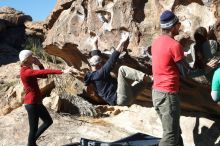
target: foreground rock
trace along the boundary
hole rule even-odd
[[[107,109],[105,110],[101,110],[102,114],[109,115],[111,117],[101,118],[91,118],[85,117],[63,116],[56,113],[50,111],[54,121],[54,123],[40,138],[37,142],[39,146],[59,146],[75,142],[79,142],[81,137],[98,140],[105,141],[114,141],[132,134],[138,132],[146,133],[152,135],[160,137],[162,134],[161,125],[160,121],[153,108],[146,108],[136,105],[129,107],[103,107],[100,109]],[[220,121],[216,119],[209,119],[198,115],[194,118],[194,114],[189,114],[188,112],[187,116],[181,116],[180,122],[181,122],[182,133],[184,145],[189,146],[209,146],[220,145],[220,139],[219,132],[220,134],[219,123]],[[28,130],[27,114],[24,107],[20,107],[9,114],[5,116],[0,117],[0,131],[5,131],[0,133],[0,142],[2,146],[14,145],[17,146],[22,146],[26,145]],[[11,137],[13,134],[13,138]]]

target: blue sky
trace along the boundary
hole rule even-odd
[[[56,0],[0,0],[0,7],[4,6],[8,6],[16,9],[17,10],[24,12],[26,15],[30,15],[32,17],[33,21],[38,21],[46,19],[47,15],[48,17],[50,13],[53,9],[56,3]]]

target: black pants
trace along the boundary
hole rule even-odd
[[[29,131],[28,142],[28,146],[36,146],[36,141],[39,137],[53,122],[51,117],[47,110],[44,106],[43,104],[29,104],[25,105],[26,110],[27,110],[29,122],[29,126],[30,130]],[[38,128],[39,117],[43,121],[42,125]]]

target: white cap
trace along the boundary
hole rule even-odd
[[[96,55],[92,56],[89,60],[90,65],[93,66],[94,66],[102,62],[102,60],[100,56]]]
[[[19,60],[22,62],[26,60],[27,58],[33,54],[32,51],[28,50],[22,50],[19,54]]]

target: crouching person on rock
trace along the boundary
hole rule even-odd
[[[36,57],[32,56],[32,51],[28,50],[22,50],[19,55],[19,58],[21,62],[20,77],[24,87],[25,91],[25,95],[24,99],[25,109],[27,110],[29,123],[29,127],[28,146],[36,146],[36,141],[39,137],[53,122],[51,117],[47,110],[42,103],[43,98],[41,94],[37,80],[37,78],[47,78],[48,73],[49,74],[54,74],[71,73],[73,68],[69,68],[64,70],[60,70],[44,69],[43,65],[41,63]],[[37,65],[39,68],[39,70],[34,70],[32,66],[33,64]],[[39,118],[43,121],[42,125],[38,128],[38,124]]]
[[[148,82],[151,82],[151,77],[142,72],[126,66],[121,66],[118,71],[118,75],[117,80],[111,76],[110,72],[111,72],[115,65],[120,55],[126,48],[126,44],[128,41],[129,37],[128,33],[123,35],[118,46],[105,63],[103,63],[102,58],[97,54],[92,54],[94,55],[90,58],[89,62],[91,66],[91,71],[86,74],[84,78],[84,82],[87,87],[89,84],[93,84],[98,95],[110,105],[124,105],[126,106],[131,104],[134,99],[134,98],[138,93],[138,89],[140,93],[140,87],[145,88],[144,84]],[[131,80],[136,81],[132,84],[133,85],[129,84],[128,80]],[[95,50],[99,47],[97,47],[97,42],[98,41],[94,42]],[[94,47],[93,50],[94,52]]]

